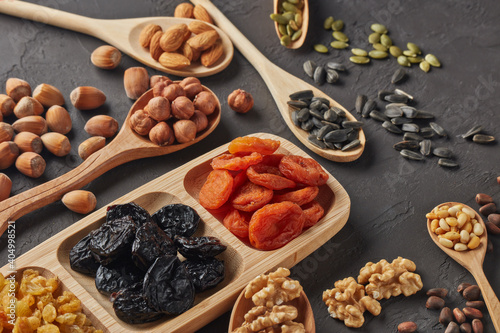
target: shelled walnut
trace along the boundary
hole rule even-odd
[[[238,333],[257,332],[287,322],[291,321],[298,316],[298,312],[296,308],[292,306],[283,305],[281,306],[276,305],[269,309],[264,306],[258,306],[251,309],[245,316],[245,321],[242,326],[234,331],[233,332]]]

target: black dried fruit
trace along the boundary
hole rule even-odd
[[[169,237],[173,239],[175,235],[179,235],[188,237],[194,234],[200,222],[200,217],[194,209],[184,204],[172,204],[163,207],[152,215],[153,219],[164,231]]]
[[[214,287],[218,284],[224,280],[225,273],[224,268],[224,261],[213,258],[208,258],[199,260],[195,259],[189,259],[183,262],[183,264],[186,268],[192,280],[195,287],[196,292],[200,292]]]
[[[122,255],[127,254],[129,255],[131,250],[132,244],[134,240],[136,231],[136,225],[130,216],[126,216],[121,218],[115,219],[105,223],[98,229],[91,232],[91,238],[89,246],[90,249],[100,263],[104,265],[108,264],[112,262]]]
[[[72,269],[81,273],[86,274],[91,276],[95,276],[96,272],[100,265],[96,260],[89,249],[89,245],[91,238],[90,234],[80,240],[71,250],[69,254],[70,265]]]
[[[194,304],[195,291],[193,283],[185,267],[176,256],[167,255],[157,258],[155,262],[149,269],[144,278],[143,294],[148,304],[159,312],[163,312],[167,314],[177,315],[182,313],[189,309]]]
[[[107,208],[106,221],[108,222],[112,220],[122,218],[126,216],[130,216],[135,223],[137,228],[143,224],[147,222],[151,222],[152,220],[151,216],[144,208],[132,202],[131,203],[123,204],[108,206]]]
[[[197,237],[187,237],[177,236],[174,238],[174,242],[180,254],[187,258],[201,258],[214,257],[219,254],[226,250],[227,247],[221,243],[221,242],[218,238],[209,236]]]
[[[174,243],[156,223],[152,222],[147,222],[137,230],[135,239],[132,245],[132,259],[137,266],[145,271],[153,264],[157,257],[168,254],[171,255],[176,255],[177,251]]]
[[[140,324],[155,321],[164,316],[164,314],[156,311],[148,305],[143,296],[141,290],[129,289],[124,289],[115,294],[112,295],[113,308],[117,317],[123,321],[130,324]]]
[[[144,274],[126,258],[124,259],[106,266],[101,265],[97,271],[95,279],[95,284],[98,291],[103,294],[108,295],[114,292],[117,292],[122,289],[137,287],[142,287]]]

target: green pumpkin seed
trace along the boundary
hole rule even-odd
[[[416,44],[410,42],[408,43],[407,44],[407,48],[411,51],[412,51],[417,54],[421,54],[422,53],[420,49]]]
[[[299,30],[299,28],[296,23],[295,21],[291,20],[289,22],[289,26],[295,31]]]
[[[362,49],[358,48],[354,48],[352,49],[351,50],[352,54],[354,54],[356,56],[362,56],[366,57],[368,54],[368,52]]]
[[[339,31],[334,31],[332,35],[336,40],[344,42],[348,42],[349,40],[349,39],[343,32]]]
[[[297,12],[297,7],[294,5],[286,1],[282,3],[282,6],[285,11],[289,11],[295,13]]]
[[[290,27],[292,26],[288,25],[286,27],[287,31],[287,35],[291,36],[294,32],[294,30]]]
[[[282,16],[288,20],[287,24],[290,20],[294,20],[295,16],[296,15],[292,12],[284,12],[286,13],[282,13]]]
[[[352,56],[348,59],[352,62],[358,64],[366,64],[370,62],[370,59],[368,57],[358,56]]]
[[[295,5],[299,4],[300,1],[298,0],[287,0],[288,2]]]
[[[284,24],[284,25],[288,24],[289,19],[288,21],[283,15],[280,14],[274,14],[276,13],[270,14],[270,16],[271,19],[279,24]]]
[[[281,37],[280,40],[281,45],[285,46],[285,47],[290,45],[291,41],[291,40],[290,36],[286,35],[285,35]]]
[[[340,31],[342,30],[344,26],[344,22],[341,20],[338,20],[334,21],[332,25],[332,29],[335,31]]]
[[[386,52],[387,51],[387,47],[380,43],[376,43],[372,45],[375,50],[382,51]]]
[[[299,30],[298,30],[292,34],[291,39],[291,41],[295,41],[299,39],[301,37],[302,31],[300,28]]]
[[[402,55],[403,54],[401,49],[397,46],[392,45],[389,49],[390,54],[394,57],[396,58]]]
[[[419,56],[415,56],[417,57],[408,57],[408,61],[413,64],[415,64],[419,63],[423,61],[423,58]]]
[[[419,66],[421,70],[427,73],[430,69],[430,65],[427,61],[423,60],[425,61],[420,62]]]
[[[320,44],[315,44],[314,46],[314,50],[320,53],[326,53],[328,52],[328,48],[324,45]]]
[[[399,63],[402,66],[410,67],[411,66],[410,62],[409,62],[407,57],[403,55],[402,55],[397,58],[398,65]]]
[[[383,59],[387,57],[388,55],[388,53],[384,51],[374,50],[373,50],[369,52],[369,56],[372,58],[377,59]]]
[[[326,19],[325,18],[324,24],[323,26],[325,30],[327,30],[331,29],[332,25],[334,21],[334,18],[331,16]]]
[[[297,4],[296,3],[296,7],[299,11],[300,10],[304,7],[304,2],[303,0],[299,0]]]
[[[410,50],[405,50],[403,51],[403,55],[404,55],[408,57],[416,57],[417,55],[416,53]]]
[[[440,67],[441,65],[437,57],[431,54],[427,54],[425,57],[425,59],[431,66],[436,67]]]
[[[297,27],[301,28],[303,20],[302,15],[302,14],[297,13],[295,16],[294,20],[296,23]]]
[[[288,34],[287,31],[287,26],[283,24],[279,24],[278,27],[278,29],[281,35],[284,36],[282,35],[286,35]]]
[[[375,32],[373,33],[371,33],[368,38],[369,43],[372,44],[379,43],[380,41],[380,37],[381,35],[379,33]]]
[[[371,25],[371,27],[372,31],[376,32],[380,34],[384,34],[388,32],[386,27],[384,25],[377,23],[375,23]]]
[[[330,47],[331,46],[336,49],[344,49],[348,47],[349,45],[349,44],[344,42],[338,41],[334,41],[330,43]]]
[[[392,42],[391,38],[387,35],[386,34],[382,34],[381,37],[381,44],[387,47],[388,47],[392,46]]]

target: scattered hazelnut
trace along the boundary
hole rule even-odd
[[[169,145],[173,143],[175,139],[173,131],[167,123],[163,122],[160,122],[154,126],[150,131],[149,134],[149,138],[151,141],[159,146],[164,146]]]
[[[16,160],[15,165],[18,170],[25,175],[29,177],[36,178],[40,177],[44,172],[46,165],[45,161],[39,154],[32,152],[25,152],[20,155]]]
[[[60,157],[68,155],[71,149],[71,145],[69,139],[65,135],[55,132],[50,132],[41,136],[41,139],[46,149],[50,151],[53,154]]]
[[[18,102],[14,108],[14,114],[15,114],[17,118],[24,118],[22,117],[37,115],[37,116],[41,115],[44,111],[44,109],[41,103],[32,97],[26,96],[25,96]]]
[[[194,114],[195,108],[192,101],[188,98],[185,96],[178,96],[171,104],[171,109],[173,116],[174,116],[178,119],[189,119]]]
[[[80,190],[75,190],[65,194],[61,200],[66,207],[72,211],[77,213],[84,214],[89,213],[95,209],[97,203],[96,198],[94,194],[88,191]]]
[[[39,101],[42,105],[46,107],[50,107],[54,105],[63,105],[65,102],[63,95],[59,89],[51,85],[43,83],[37,86],[33,92],[33,98]]]
[[[4,122],[0,122],[0,143],[2,142],[9,141],[13,138],[14,134],[14,130],[10,124]]]
[[[106,101],[106,97],[104,93],[100,90],[94,87],[88,86],[82,86],[76,88],[72,91],[70,95],[70,99],[74,107],[80,110],[88,110],[95,109],[103,105]]]
[[[39,116],[28,116],[17,120],[12,125],[13,129],[17,132],[25,132],[25,131],[33,133],[40,136],[48,131],[48,127],[46,121],[43,117]]]
[[[72,127],[72,121],[70,115],[66,109],[62,106],[54,105],[48,109],[45,116],[46,120],[48,126],[51,131],[56,132],[63,134],[66,134],[71,131]]]
[[[0,202],[8,198],[10,195],[11,190],[12,186],[12,182],[8,176],[3,173],[0,173]]]
[[[146,69],[143,67],[131,67],[126,70],[124,74],[124,87],[128,98],[135,100],[137,99],[149,89],[149,76]]]
[[[12,114],[15,106],[15,103],[13,99],[9,96],[4,94],[0,94],[0,113],[4,116],[2,117],[6,117]]]
[[[190,120],[180,120],[176,122],[175,122],[173,126],[175,137],[178,142],[182,144],[182,143],[186,143],[191,141],[195,139],[196,135],[196,126],[194,122]]]
[[[169,101],[163,97],[159,96],[151,99],[148,103],[144,110],[150,117],[157,121],[161,121],[165,120],[169,118],[171,114],[171,109]]]
[[[144,136],[148,135],[151,129],[155,126],[157,122],[153,119],[143,110],[138,110],[132,114],[129,120],[132,128],[137,133]]]
[[[41,138],[37,135],[30,132],[20,132],[15,136],[14,141],[18,147],[20,152],[34,152],[40,154],[43,148],[43,144]]]
[[[119,64],[121,60],[121,52],[116,48],[112,46],[108,45],[102,45],[94,50],[91,55],[91,62],[97,67],[103,69],[112,69],[116,68]]]
[[[105,115],[98,115],[89,119],[86,124],[84,128],[85,131],[92,136],[102,136],[108,138],[114,136],[118,130],[119,125],[117,121],[113,118],[109,116]]]
[[[94,136],[89,138],[80,144],[78,149],[78,153],[80,157],[84,160],[86,160],[90,155],[99,150],[103,148],[106,144],[105,137],[99,136]]]
[[[228,105],[235,111],[239,113],[245,113],[249,111],[253,107],[254,103],[253,98],[251,94],[241,89],[237,89],[231,93],[228,97]]]
[[[166,98],[170,101],[174,101],[178,96],[186,96],[186,94],[184,90],[179,84],[173,83],[168,85],[167,85],[162,92],[161,95],[162,96]]]
[[[189,119],[195,123],[197,129],[197,133],[205,129],[208,125],[208,119],[206,115],[202,112],[198,110],[195,110],[193,116]]]
[[[189,99],[193,100],[196,95],[200,93],[203,89],[201,83],[199,79],[194,77],[186,77],[179,83],[183,88],[185,91],[186,95]]]
[[[15,78],[9,78],[6,83],[6,93],[17,103],[22,97],[31,95],[31,87],[28,82],[25,81],[21,79]]]
[[[19,149],[15,143],[11,141],[6,141],[1,143],[0,144],[0,170],[2,169],[6,169],[11,166],[15,162],[19,155]]]
[[[215,97],[211,92],[207,91],[203,91],[196,95],[196,96],[193,102],[196,109],[204,113],[205,115],[209,115],[213,113],[218,103]]]

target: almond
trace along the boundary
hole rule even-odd
[[[64,135],[56,132],[50,132],[41,136],[41,139],[45,147],[53,154],[59,157],[68,155],[71,149],[71,145],[68,138]]]
[[[28,82],[25,81],[17,78],[9,78],[6,83],[6,93],[17,103],[22,97],[31,95],[31,87]]]
[[[106,142],[105,143],[105,138],[101,136],[94,136],[86,140],[79,145],[78,152],[79,156],[84,160],[85,160],[91,155],[95,152],[101,149],[105,146]]]
[[[163,52],[164,52],[160,45],[160,40],[163,35],[163,31],[157,31],[153,36],[151,40],[150,47],[150,54],[153,59],[157,61]]]
[[[51,131],[56,132],[63,134],[66,134],[71,131],[72,127],[72,121],[70,116],[67,110],[63,106],[54,105],[47,110],[45,118],[48,126]]]
[[[224,52],[222,43],[219,39],[218,41],[208,49],[201,54],[201,62],[203,66],[208,67],[212,66],[213,65],[220,59]]]
[[[86,214],[89,213],[95,209],[97,203],[96,198],[94,194],[88,191],[80,190],[75,190],[65,194],[62,199],[63,204],[69,209],[74,212],[82,214]]]
[[[118,129],[118,122],[113,118],[109,116],[105,115],[97,115],[88,120],[84,128],[85,131],[92,136],[102,136],[107,138],[111,137],[115,135]]]
[[[146,69],[142,67],[132,67],[127,69],[124,73],[124,87],[128,98],[135,100],[137,99],[149,89],[149,77],[148,73]]]
[[[177,50],[182,44],[187,33],[191,34],[186,24],[180,23],[182,24],[177,24],[170,27],[165,31],[160,39],[160,47],[166,52],[173,52]]]
[[[41,153],[43,148],[43,144],[41,138],[37,135],[30,132],[20,132],[15,136],[14,141],[18,147],[21,153],[26,152],[30,152]]]
[[[44,109],[41,103],[32,97],[26,96],[25,96],[17,103],[14,109],[14,114],[15,114],[17,118],[22,118],[27,116],[40,115],[44,112]]]
[[[119,64],[121,60],[121,52],[116,48],[112,46],[108,45],[102,45],[94,50],[91,55],[91,62],[97,67],[103,69],[112,69],[116,68]]]
[[[6,141],[1,143],[0,144],[0,170],[5,169],[11,166],[15,162],[19,155],[19,150],[17,146],[14,142],[10,141]]]
[[[14,130],[10,124],[4,122],[0,122],[0,142],[10,141],[14,135]]]
[[[37,178],[41,176],[45,172],[46,163],[44,159],[38,154],[33,152],[25,152],[20,155],[17,159],[15,163],[16,168],[22,173],[28,177]]]
[[[141,31],[139,38],[139,42],[142,47],[147,48],[151,45],[150,44],[151,40],[155,33],[156,33],[160,31],[161,33],[162,29],[159,25],[155,24],[147,24]]]
[[[216,30],[214,28],[203,22],[198,20],[193,20],[195,21],[190,22],[188,26],[188,28],[192,33],[196,35],[207,31],[214,30]]]
[[[190,60],[183,55],[181,54],[176,53],[164,52],[160,57],[158,60],[162,66],[172,69],[181,69],[186,67],[190,65]]]
[[[193,59],[194,51],[190,45],[186,42],[181,46],[182,54],[191,62]]]
[[[9,96],[4,94],[0,94],[0,111],[4,117],[6,117],[12,114],[15,106],[15,103],[13,99]]]
[[[37,86],[33,92],[33,98],[40,102],[43,106],[48,107],[55,105],[64,105],[65,101],[63,96],[59,89],[51,85],[43,83]]]
[[[207,22],[211,24],[213,24],[213,21],[209,14],[203,6],[199,5],[195,5],[193,12],[193,15],[195,19]]]
[[[191,18],[195,17],[193,15],[194,6],[192,4],[188,3],[180,3],[175,9],[174,13],[174,17],[183,18]]]
[[[12,186],[12,182],[8,176],[3,173],[0,173],[0,201],[2,201],[8,198],[10,195],[11,190]]]
[[[48,129],[47,124],[44,118],[40,116],[28,116],[20,119],[16,121],[12,124],[13,129],[17,132],[25,132],[25,131],[33,133],[39,136],[47,132]]]
[[[88,110],[95,109],[103,105],[106,101],[106,97],[104,93],[100,90],[94,87],[88,86],[83,86],[75,88],[71,93],[70,98],[73,106],[80,110]]]
[[[218,33],[214,30],[210,31],[207,31],[200,34],[196,35],[188,40],[187,43],[194,49],[199,51],[203,51],[206,50],[215,44],[215,43],[219,37]]]

